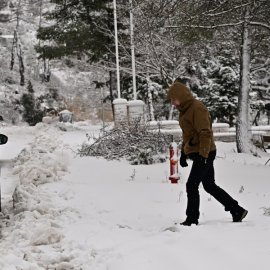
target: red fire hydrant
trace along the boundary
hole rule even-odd
[[[179,153],[179,152],[177,144],[174,142],[173,141],[170,145],[170,173],[169,180],[170,180],[172,184],[177,184],[180,179],[178,172],[178,165],[179,157],[178,159]]]

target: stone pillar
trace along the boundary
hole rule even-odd
[[[128,119],[127,114],[127,100],[125,99],[118,98],[113,101],[114,117],[115,126],[118,127],[123,123],[127,123]]]
[[[68,123],[72,123],[73,121],[73,113],[67,110],[64,110],[60,112],[59,115],[59,121],[61,122]]]
[[[145,121],[144,109],[145,105],[143,101],[141,100],[131,100],[133,101],[129,101],[127,105],[128,107],[128,120],[129,124],[135,123],[138,121],[140,121],[140,123],[144,123]]]

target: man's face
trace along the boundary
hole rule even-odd
[[[179,106],[181,104],[179,100],[175,99],[171,99],[171,104],[175,106]]]

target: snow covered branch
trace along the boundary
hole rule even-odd
[[[251,21],[250,24],[250,25],[263,27],[264,28],[268,30],[270,30],[270,25],[263,23],[259,22],[255,22]]]
[[[261,65],[251,68],[251,72],[253,72],[265,69],[265,68],[270,67],[270,58],[268,58],[265,62],[265,64],[263,65]]]
[[[228,13],[232,13],[231,12],[240,8],[244,8],[246,6],[250,5],[250,3],[245,3],[247,4],[244,4],[232,7],[232,8],[218,12],[214,13],[213,12],[212,14],[213,10],[211,12],[211,10],[208,12],[203,13],[203,15],[211,17],[217,17]]]
[[[132,165],[143,164],[150,164],[158,162],[164,162],[166,158],[166,151],[170,142],[170,137],[166,134],[150,132],[148,129],[148,125],[143,125],[136,123],[131,126],[124,124],[120,127],[109,130],[103,129],[98,138],[88,135],[87,136],[89,141],[95,141],[91,144],[83,144],[77,153],[81,156],[91,156],[102,157],[109,160],[115,159],[118,160],[125,157]]]
[[[233,23],[229,23],[213,25],[192,25],[186,24],[171,26],[165,26],[165,28],[194,28],[209,29],[213,29],[227,27],[234,27],[240,25],[241,25],[245,22],[243,21],[238,21],[240,22]]]

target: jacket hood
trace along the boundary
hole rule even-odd
[[[179,100],[181,104],[178,106],[176,107],[181,111],[185,111],[193,101],[194,99],[194,98],[191,92],[188,87],[187,87],[183,84],[179,82],[175,82],[175,83],[171,85],[168,91],[167,95],[167,99],[170,100]]]

